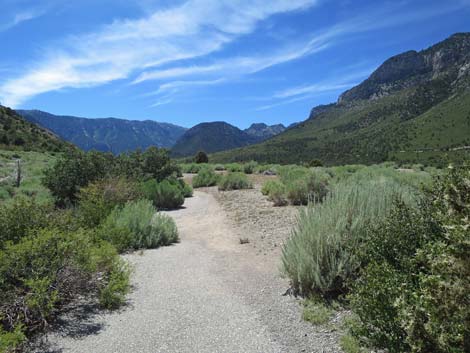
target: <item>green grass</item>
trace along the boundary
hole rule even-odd
[[[315,325],[322,325],[327,324],[330,320],[333,314],[334,310],[328,306],[324,303],[318,300],[310,298],[311,299],[306,299],[303,303],[303,309],[302,316],[303,320],[307,321]]]
[[[344,335],[340,338],[340,346],[342,350],[346,353],[361,353],[366,352],[366,350],[360,346],[360,344],[356,338],[348,334]]]
[[[9,203],[12,199],[23,196],[30,197],[35,197],[38,202],[45,203],[52,201],[52,197],[49,191],[41,183],[41,179],[43,175],[43,171],[54,164],[59,154],[51,153],[0,150],[0,179],[4,179],[0,184],[0,203]],[[19,188],[14,187],[16,171],[16,159],[21,159],[22,179],[21,184]]]

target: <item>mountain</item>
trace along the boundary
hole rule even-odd
[[[36,110],[20,110],[17,112],[29,121],[46,128],[66,140],[71,142],[86,151],[93,149],[118,154],[127,151],[131,151],[138,148],[145,149],[150,146],[170,148],[176,141],[186,130],[186,128],[166,123],[161,123],[153,121],[135,121],[112,118],[96,119],[91,119],[68,116],[58,116],[48,113]]]
[[[265,140],[273,136],[277,135],[286,130],[286,128],[284,125],[280,124],[269,126],[263,123],[254,123],[247,129],[243,130],[243,131],[252,136],[259,139],[259,141]]]
[[[178,157],[192,156],[199,151],[204,151],[207,153],[211,153],[249,145],[260,141],[260,138],[253,136],[238,128],[225,122],[210,122],[199,124],[186,131],[173,147],[171,151],[173,156]]]
[[[63,151],[71,146],[49,131],[27,121],[11,109],[0,105],[0,149],[8,149],[34,151],[45,152],[43,151],[58,152]]]
[[[458,162],[470,158],[470,33],[459,33],[425,50],[405,52],[386,61],[362,83],[343,93],[336,103],[313,108],[307,120],[260,144],[212,155],[212,161],[244,161],[253,159],[264,162],[291,163],[320,159],[328,165],[359,163],[371,164],[390,160],[405,163],[418,163],[444,165],[450,161]]]

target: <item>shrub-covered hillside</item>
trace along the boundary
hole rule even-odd
[[[63,151],[68,148],[68,144],[61,140],[56,136],[50,132],[27,121],[16,113],[16,112],[6,107],[0,106],[0,149],[8,149],[32,151],[43,151],[56,152]]]
[[[295,163],[308,161],[317,158],[329,165],[358,163],[373,164],[389,160],[407,163],[419,163],[443,165],[450,161],[460,162],[469,156],[470,148],[470,33],[456,35],[426,50],[419,52],[408,52],[389,59],[364,82],[341,95],[338,103],[314,108],[306,121],[263,143],[234,150],[215,154],[210,158],[214,162],[243,161],[255,160],[273,163]]]

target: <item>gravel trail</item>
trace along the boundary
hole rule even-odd
[[[123,352],[147,353],[162,352],[338,352],[336,332],[314,328],[300,319],[300,309],[298,299],[282,295],[288,287],[287,283],[279,277],[278,258],[255,256],[255,248],[240,244],[239,239],[245,231],[235,228],[213,196],[208,193],[195,191],[194,197],[186,200],[185,208],[167,213],[175,219],[180,233],[181,242],[173,246],[126,255],[127,260],[135,267],[132,278],[133,290],[129,296],[129,303],[122,311],[107,313],[98,311],[84,315],[77,321],[73,318],[64,318],[63,328],[48,335],[48,348],[36,352],[116,353]]]

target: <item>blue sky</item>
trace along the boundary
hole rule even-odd
[[[288,124],[305,119],[313,106],[335,101],[340,93],[363,80],[386,59],[403,51],[424,49],[456,32],[470,31],[470,0],[399,0],[393,1],[363,0],[81,0],[0,0],[0,40],[2,51],[0,58],[0,103],[14,108],[39,109],[53,113],[97,118],[109,116],[139,120],[148,119],[169,122],[188,127],[204,121],[223,120],[243,128],[254,122],[279,123]]]

